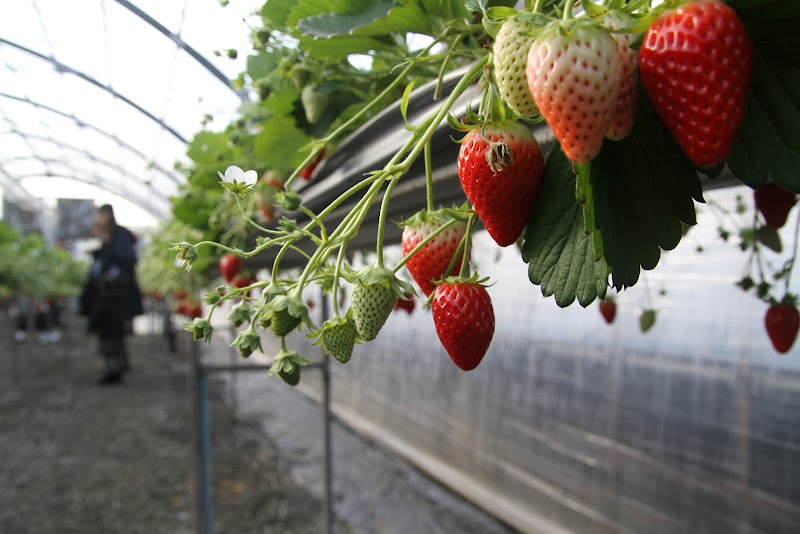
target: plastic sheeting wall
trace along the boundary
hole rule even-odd
[[[478,503],[522,531],[623,532],[795,532],[800,518],[800,352],[797,346],[784,358],[773,352],[763,328],[764,306],[734,287],[744,255],[725,252],[730,246],[698,255],[689,246],[665,256],[656,274],[618,298],[619,313],[613,326],[605,325],[595,305],[585,310],[576,305],[561,311],[526,280],[526,269],[513,246],[499,253],[484,233],[478,235],[474,256],[482,273],[497,281],[490,289],[497,319],[497,332],[486,358],[476,370],[467,374],[455,368],[438,342],[429,312],[417,309],[412,316],[396,311],[376,341],[359,347],[346,367],[332,361],[334,411],[424,468]],[[639,333],[638,314],[643,306],[653,304],[660,312],[655,328],[647,334]],[[698,237],[715,232],[714,225],[698,230]],[[666,296],[656,297],[659,287],[669,290]]]

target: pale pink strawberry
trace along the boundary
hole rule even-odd
[[[501,27],[493,45],[494,76],[501,96],[508,106],[518,115],[522,117],[530,117],[540,114],[527,83],[526,72],[526,67],[528,59],[528,52],[534,39],[533,35],[528,34],[538,27],[529,21],[519,20],[513,17],[506,20]]]
[[[616,42],[622,69],[620,90],[612,118],[606,133],[607,138],[613,140],[621,140],[629,135],[633,127],[639,91],[638,68],[638,53],[630,46],[635,37],[634,33],[612,32],[611,36]],[[623,12],[611,10],[601,15],[598,19],[604,28],[617,30],[630,27],[636,22],[631,16]]]
[[[558,139],[566,156],[575,163],[587,163],[599,153],[614,112],[621,85],[622,68],[616,44],[607,30],[601,27],[571,22],[569,26],[557,23],[545,29],[534,41],[529,52],[527,72],[528,83],[538,108]]]

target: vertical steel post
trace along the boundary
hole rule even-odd
[[[328,364],[329,360],[327,354],[323,351],[321,367],[322,378],[323,444],[324,484],[322,510],[323,534],[332,534],[332,469],[330,391],[330,373]],[[321,322],[325,322],[328,318],[327,301],[327,295],[321,290]]]
[[[211,449],[209,416],[208,403],[208,375],[201,370],[200,381],[200,402],[201,400],[200,418],[202,457],[203,508],[204,514],[204,534],[213,534],[213,514],[211,460],[210,453]],[[195,345],[199,344],[195,341]]]
[[[207,381],[201,365],[199,343],[192,342],[190,369],[189,375],[192,410],[192,464],[194,493],[193,498],[195,531],[199,534],[212,534],[210,480],[210,447],[208,435],[208,422]]]

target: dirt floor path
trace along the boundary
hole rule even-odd
[[[102,364],[94,349],[94,341],[83,334],[81,320],[73,317],[63,340],[55,344],[41,344],[35,339],[15,343],[8,318],[2,317],[0,328],[0,532],[17,534],[170,533],[194,533],[190,491],[189,405],[187,399],[186,355],[167,355],[156,338],[141,335],[131,339],[133,371],[120,386],[97,386]],[[217,387],[211,387],[210,409],[213,426],[214,531],[218,533],[319,533],[319,501],[292,481],[270,441],[255,424],[234,420]],[[350,532],[346,525],[337,525],[337,532]]]
[[[70,315],[62,341],[43,345],[35,338],[15,343],[9,319],[0,313],[0,534],[194,534],[192,495],[188,378],[190,337],[181,331],[178,354],[169,354],[162,336],[138,335],[129,339],[133,370],[121,385],[98,386],[103,363],[96,353],[95,340],[84,334],[82,319]],[[209,386],[214,534],[323,533],[321,518],[322,479],[321,414],[319,406],[301,392],[259,372],[215,375]],[[335,421],[332,426],[334,534],[509,534],[510,530],[373,443]],[[203,349],[205,362],[230,363],[230,348],[221,340]]]

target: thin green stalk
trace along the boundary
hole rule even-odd
[[[285,254],[292,245],[294,243],[291,241],[286,243],[282,246],[275,259],[273,263],[273,266],[271,274],[271,278],[272,282],[275,282],[277,278],[278,269],[280,262]]]
[[[401,175],[397,175],[392,178],[387,186],[381,206],[379,216],[377,235],[377,243],[376,247],[377,259],[377,267],[384,268],[383,244],[388,206],[393,190],[397,184]]]
[[[488,55],[479,59],[462,78],[453,90],[448,98],[431,121],[428,127],[414,148],[405,158],[399,166],[407,171],[410,166],[416,159],[430,140],[438,127],[445,119],[448,113],[457,100],[482,72],[488,61]]]
[[[356,114],[319,142],[323,146],[331,142],[357,122],[368,112],[399,86],[414,67],[414,63],[409,63],[400,73],[386,88],[356,113]],[[313,161],[318,151],[312,150],[308,157],[299,165],[285,183],[285,187],[288,189],[299,174],[300,171]],[[445,36],[440,36],[432,42],[418,54],[418,57],[424,56],[437,44],[443,40]]]
[[[410,251],[404,257],[392,270],[394,272],[398,271],[416,254],[425,246],[442,233],[458,222],[460,222],[456,219],[451,219],[438,228],[427,236]]]
[[[235,196],[237,205],[245,220],[252,226],[256,229],[262,232],[269,234],[275,234],[280,232],[273,230],[268,229],[261,226],[251,219],[247,212],[242,208],[241,201],[240,197],[237,195]]]
[[[800,216],[797,216],[796,223],[795,232],[793,246],[793,253],[791,261],[787,272],[785,276],[785,294],[789,295],[790,289],[791,275],[796,261],[797,253],[798,240],[800,237]]]
[[[566,0],[562,20],[567,21],[571,19],[573,15],[572,14],[574,5],[576,0]]]
[[[323,242],[327,240],[327,232],[325,227],[321,219],[310,210],[304,206],[300,206],[299,211],[307,216],[315,222],[320,228],[320,237]]]
[[[348,241],[344,241],[340,247],[336,263],[333,283],[331,295],[332,295],[333,307],[333,314],[335,318],[340,315],[338,299],[339,281],[341,274],[341,269],[344,259],[344,255],[346,247]]]
[[[470,252],[471,238],[472,233],[477,223],[477,217],[475,214],[471,214],[468,220],[465,234],[463,242],[464,244],[464,248],[462,257],[462,261],[459,273],[459,277],[466,277],[468,274],[469,256]]]
[[[425,144],[424,153],[424,159],[426,179],[426,189],[427,209],[428,213],[434,211],[433,186],[432,158],[431,151],[431,144],[430,141]]]

